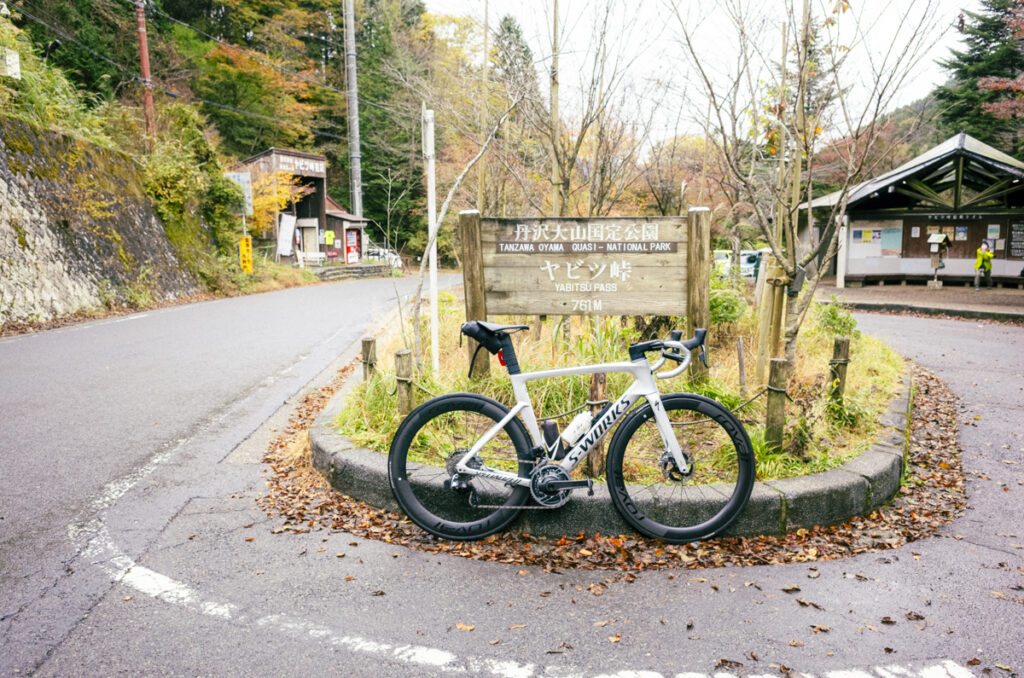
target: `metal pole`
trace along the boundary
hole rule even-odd
[[[422,135],[423,150],[427,180],[428,240],[431,244],[429,251],[429,288],[431,355],[431,364],[434,375],[439,373],[438,293],[437,282],[437,254],[436,235],[439,227],[436,221],[436,201],[434,139],[434,111],[425,108],[425,101],[421,107],[423,124]]]
[[[356,65],[355,23],[354,14],[354,0],[345,0],[344,14],[345,34],[347,94],[349,136],[350,182],[352,209],[356,217],[363,217],[361,170],[361,152],[360,148],[358,91]]]
[[[144,103],[144,111],[149,152],[152,152],[155,140],[155,123],[152,90],[152,83],[150,71],[148,49],[146,23],[144,5],[144,0],[135,0],[140,52],[141,72],[144,89],[143,97]]]

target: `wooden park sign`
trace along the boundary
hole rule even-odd
[[[688,225],[687,217],[607,217],[514,219],[482,218],[473,210],[460,215],[467,306],[473,306],[469,298],[482,290],[482,305],[469,311],[482,318],[484,314],[505,315],[685,315],[687,311]]]

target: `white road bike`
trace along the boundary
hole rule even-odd
[[[755,461],[749,437],[740,421],[717,401],[692,393],[660,394],[656,380],[676,376],[688,367],[694,350],[706,364],[703,328],[692,339],[680,342],[681,332],[673,331],[670,339],[642,342],[629,346],[629,362],[617,362],[525,373],[520,371],[510,334],[529,327],[473,321],[463,324],[462,333],[474,339],[507,367],[516,402],[511,409],[488,397],[472,393],[451,393],[427,400],[408,415],[395,433],[388,456],[389,482],[398,504],[413,522],[434,536],[455,540],[474,540],[507,528],[523,509],[555,509],[567,503],[574,489],[593,491],[592,479],[572,477],[572,471],[618,422],[606,455],[606,480],[612,501],[624,520],[640,533],[672,543],[684,543],[717,535],[735,520],[749,500],[755,477]],[[581,412],[560,436],[550,421],[540,426],[526,384],[537,380],[615,371],[631,374],[634,381],[619,398],[609,403],[595,416]],[[674,369],[658,372],[668,359],[679,364]],[[646,354],[658,351],[661,357],[652,365]]]

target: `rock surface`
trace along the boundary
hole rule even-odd
[[[196,280],[180,266],[172,246],[146,194],[141,170],[132,158],[58,133],[39,130],[20,120],[0,117],[0,322],[38,322],[119,302],[130,302],[148,298],[158,301],[193,295],[201,291]]]

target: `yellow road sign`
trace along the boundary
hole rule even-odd
[[[251,236],[244,236],[239,241],[239,263],[242,270],[249,275],[253,275],[252,248],[252,240]]]

